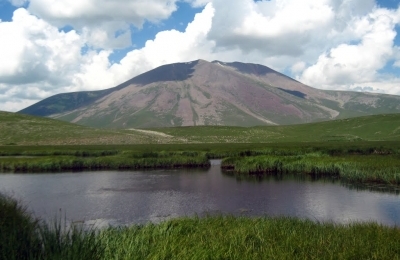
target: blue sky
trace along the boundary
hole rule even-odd
[[[400,95],[400,12],[398,0],[271,0],[267,1],[239,0],[226,1],[220,0],[149,0],[145,1],[127,0],[56,0],[0,0],[0,110],[17,111],[42,99],[58,93],[65,92],[110,88],[148,70],[167,63],[192,61],[197,59],[250,62],[266,65],[315,88],[359,91],[366,91]]]

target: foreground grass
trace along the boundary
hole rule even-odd
[[[226,216],[183,218],[170,220],[159,224],[134,225],[130,227],[112,227],[98,231],[92,230],[84,231],[78,228],[65,229],[59,224],[51,225],[45,224],[34,219],[13,200],[0,194],[0,259],[7,259],[400,259],[400,229],[396,227],[387,227],[373,223],[356,223],[345,225],[329,223],[316,223],[311,221],[292,218],[253,218]]]
[[[31,216],[21,204],[11,198],[4,195],[0,194],[0,259],[14,260],[35,259],[101,259],[103,252],[99,241],[94,230],[85,231],[75,227],[68,229],[62,225],[60,219],[54,222],[50,225]]]
[[[117,229],[113,228],[101,232],[100,238],[105,246],[105,259],[396,259],[400,257],[400,229],[384,227],[376,224],[360,224],[340,225],[329,223],[315,223],[311,221],[291,218],[253,218],[222,216],[217,217],[195,218],[187,218],[172,220],[159,224],[149,224],[145,226],[133,226],[129,228]]]

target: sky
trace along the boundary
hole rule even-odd
[[[361,91],[400,95],[400,0],[229,0],[15,0],[0,0],[0,111],[18,111],[45,98],[60,93],[111,88],[144,72],[165,64],[203,59],[209,61],[218,60],[226,62],[240,61],[265,65],[285,74],[310,86],[321,89]]]

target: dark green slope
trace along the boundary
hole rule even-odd
[[[87,105],[95,101],[100,98],[105,96],[114,91],[110,89],[108,90],[94,91],[82,92],[64,93],[55,95],[51,97],[45,99],[41,101],[18,112],[18,113],[31,115],[42,116],[48,116],[54,114],[62,113],[67,111],[71,111]]]

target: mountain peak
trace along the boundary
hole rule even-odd
[[[250,63],[214,61],[210,62],[200,59],[198,60],[164,65],[137,76],[113,88],[101,91],[83,92],[60,94],[46,99],[19,112],[34,115],[48,116],[89,126],[117,128],[205,125],[226,125],[247,126],[271,124],[291,124],[311,122],[355,116],[384,113],[400,112],[400,97],[396,96],[349,92],[325,91],[312,88],[301,83],[263,65]]]

